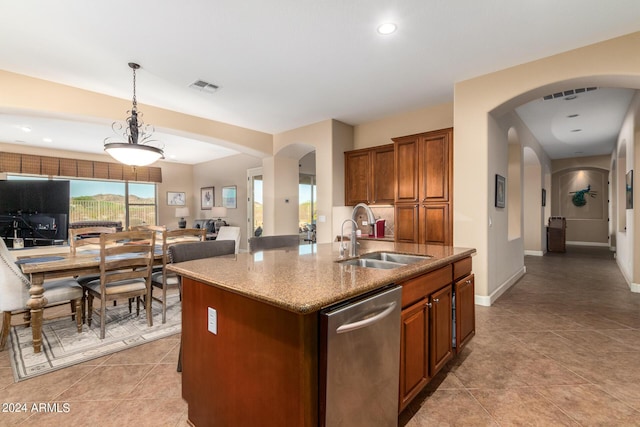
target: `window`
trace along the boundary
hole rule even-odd
[[[299,174],[299,230],[302,232],[307,232],[309,238],[313,238],[309,232],[313,233],[315,231],[315,227],[317,215],[316,200],[316,193],[315,176],[313,175]]]
[[[69,223],[81,221],[101,220],[108,221],[121,221],[124,228],[137,225],[148,224],[155,225],[157,217],[156,192],[156,185],[148,183],[70,179],[70,198]],[[6,179],[47,179],[35,176],[9,175]]]

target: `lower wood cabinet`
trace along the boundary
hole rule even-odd
[[[474,276],[471,272],[471,257],[467,257],[451,264],[401,283],[403,287],[401,323],[400,379],[399,390],[399,412],[401,412],[424,387],[469,341],[475,334]]]
[[[453,335],[452,330],[453,323],[452,314],[452,286],[448,285],[432,294],[430,298],[431,321],[430,338],[430,363],[429,365],[431,378],[452,358],[453,354],[452,339]]]
[[[401,346],[399,411],[403,410],[410,401],[418,394],[431,378],[429,374],[429,305],[428,298],[425,298],[403,310],[401,316]]]
[[[475,334],[475,296],[474,275],[470,274],[455,283],[456,325],[456,351],[458,354]]]

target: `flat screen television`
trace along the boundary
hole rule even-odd
[[[69,181],[35,180],[11,180],[9,181],[0,181],[0,237],[4,238],[8,245],[12,246],[10,240],[15,236],[25,239],[25,245],[50,244],[54,241],[68,239],[68,222],[70,198],[70,186]]]

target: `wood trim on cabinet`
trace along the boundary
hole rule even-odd
[[[416,301],[447,285],[452,283],[452,265],[449,265],[401,283],[402,287],[402,308],[406,307]]]
[[[458,279],[471,273],[472,269],[472,257],[467,257],[457,261],[453,263],[453,277],[454,281]]]

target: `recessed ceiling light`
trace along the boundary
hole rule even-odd
[[[50,138],[46,137],[44,139],[43,137],[43,142],[50,143],[54,141]]]
[[[388,35],[394,33],[397,29],[397,25],[393,23],[382,23],[377,29],[378,33],[382,35]]]
[[[20,128],[23,132],[27,133],[31,132],[31,128],[30,128],[27,126],[21,126]]]

